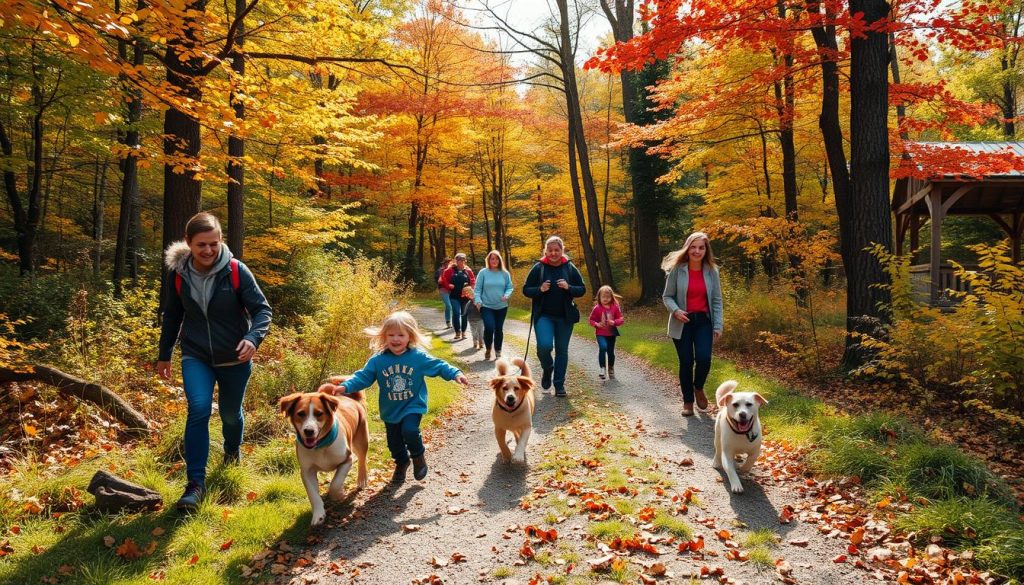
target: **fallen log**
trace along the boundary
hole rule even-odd
[[[45,364],[31,365],[32,371],[18,371],[10,368],[0,367],[0,382],[40,381],[55,387],[62,394],[91,402],[123,424],[127,433],[137,435],[148,433],[151,425],[146,418],[116,393],[101,385],[87,381]]]
[[[156,510],[162,506],[162,497],[159,493],[128,481],[100,469],[95,473],[86,490],[96,497],[96,509],[106,513],[117,513],[123,511],[135,512],[145,510]]]

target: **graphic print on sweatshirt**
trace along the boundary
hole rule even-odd
[[[413,382],[414,368],[406,365],[396,364],[386,368],[382,371],[387,387],[387,399],[391,401],[398,402],[409,400],[413,397]]]

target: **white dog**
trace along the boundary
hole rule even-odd
[[[736,471],[745,473],[750,471],[759,455],[762,442],[762,432],[758,415],[759,407],[768,402],[756,392],[735,392],[738,383],[732,379],[722,383],[716,391],[716,402],[720,409],[716,417],[714,433],[715,454],[713,465],[715,469],[724,469],[729,480],[731,491],[735,493],[743,493],[743,487]],[[737,471],[735,456],[745,452],[746,459]]]

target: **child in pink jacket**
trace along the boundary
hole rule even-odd
[[[619,303],[621,296],[616,294],[610,286],[602,286],[597,293],[597,302],[590,315],[589,322],[595,329],[599,352],[598,360],[601,371],[599,375],[599,379],[614,378],[614,368],[615,356],[614,352],[616,337],[619,333],[617,328],[622,325],[624,321]]]

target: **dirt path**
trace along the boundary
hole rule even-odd
[[[471,341],[455,342],[454,350],[471,364],[467,372],[474,384],[465,394],[464,411],[430,434],[427,454],[430,472],[425,483],[410,481],[396,490],[372,487],[346,506],[334,509],[318,542],[304,554],[312,563],[298,575],[283,576],[283,582],[346,582],[392,584],[413,583],[427,575],[436,575],[445,583],[503,582],[524,584],[537,572],[537,566],[522,566],[519,549],[523,542],[522,526],[545,523],[538,512],[520,509],[520,499],[532,493],[540,479],[539,469],[499,463],[490,415],[493,395],[484,388],[494,364],[483,360],[483,352],[471,350]],[[596,386],[598,396],[616,404],[633,427],[642,421],[638,446],[680,490],[692,485],[699,489],[699,505],[684,518],[698,533],[705,533],[710,551],[720,544],[705,527],[728,528],[739,542],[745,532],[765,527],[782,537],[772,556],[785,558],[793,569],[792,576],[800,583],[866,583],[869,574],[831,561],[846,550],[846,540],[825,537],[814,525],[797,522],[781,525],[778,517],[785,504],[796,504],[799,495],[776,486],[763,475],[744,480],[745,494],[733,495],[722,485],[720,473],[711,467],[713,421],[708,415],[681,418],[677,386],[672,376],[619,351],[615,380],[603,383],[597,380],[596,345],[586,326],[578,326],[570,347],[571,372],[567,384],[569,399],[557,399],[549,392],[539,392],[528,461],[538,462],[545,448],[553,448],[553,431],[567,422],[575,386]],[[763,583],[780,582],[773,571],[747,563],[731,562],[716,558],[698,560],[673,551],[658,558],[674,577],[662,582],[685,582],[705,564],[724,566],[733,582]],[[580,525],[586,518],[580,515],[558,526],[560,534],[575,534],[578,548],[576,575],[586,574],[584,559],[601,556]],[[527,331],[525,322],[506,321],[506,356],[521,354]],[[444,331],[439,311],[423,308],[414,311],[422,326],[451,341],[451,330]],[[530,362],[537,380],[541,371],[531,351]],[[680,466],[680,460],[691,457],[693,466]],[[390,474],[390,469],[375,470],[379,478]],[[511,575],[493,576],[498,566]],[[454,552],[465,559],[452,562]]]

